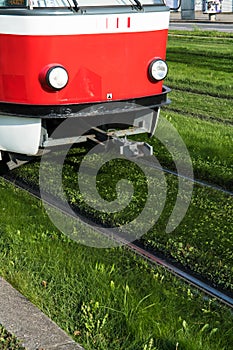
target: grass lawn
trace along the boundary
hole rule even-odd
[[[99,349],[126,350],[185,349],[221,350],[228,349],[233,340],[233,316],[230,310],[207,298],[160,268],[151,269],[146,263],[123,248],[105,249],[88,248],[68,239],[56,230],[46,216],[40,202],[1,180],[0,185],[0,194],[2,202],[1,211],[0,240],[1,244],[0,261],[0,274],[40,308],[60,326],[88,350]]]
[[[233,45],[233,39],[231,34],[222,34],[215,32],[217,38],[213,38],[211,34],[196,31],[190,38],[190,33],[179,33],[184,35],[182,37],[176,35],[180,32],[171,32],[169,38],[168,44],[167,59],[169,66],[169,74],[165,84],[172,87],[171,98],[173,102],[163,112],[174,125],[184,140],[192,158],[194,170],[196,177],[215,183],[232,190],[233,183],[232,179],[233,167],[233,134],[232,130],[233,120],[233,107],[232,103],[233,91],[233,78],[231,71],[233,53],[232,49]]]

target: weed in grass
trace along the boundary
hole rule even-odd
[[[17,339],[16,337],[11,334],[1,325],[0,326],[0,349],[3,350],[26,350],[20,343]]]

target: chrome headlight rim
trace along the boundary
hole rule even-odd
[[[67,70],[61,65],[53,65],[47,70],[45,80],[46,78],[46,82],[49,87],[54,90],[57,91],[61,90],[67,86],[69,80],[69,76]],[[60,75],[60,82],[58,81],[59,77],[59,73]],[[61,78],[61,73],[64,76],[62,77]]]
[[[168,73],[168,66],[165,60],[164,60],[160,58],[156,58],[152,60],[149,65],[148,70],[149,77],[152,82],[157,82],[161,81],[165,79]],[[159,70],[159,64],[161,68],[162,67],[164,68]],[[160,72],[162,73],[159,73]]]

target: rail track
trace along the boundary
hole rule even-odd
[[[220,118],[216,117],[209,116],[205,116],[199,113],[194,113],[190,112],[189,115],[190,116],[194,118],[195,118],[206,121],[210,121],[216,123],[221,123],[225,125],[229,125],[232,126],[233,124],[233,120],[224,120]],[[167,110],[171,112],[178,113],[183,116],[187,116],[187,113],[178,108],[166,107]]]
[[[221,192],[228,195],[233,196],[233,192],[229,190],[223,188],[217,185],[216,185],[206,182],[189,177],[182,174],[179,174],[176,172],[163,167],[156,166],[155,164],[151,164],[146,161],[147,162],[141,161],[146,164],[144,165],[150,166],[156,169],[171,175],[182,178],[182,179],[187,180],[193,183],[193,184],[208,188]]]
[[[77,211],[75,211],[75,219],[77,219],[88,227],[109,239],[112,239],[124,246],[131,251],[147,260],[151,265],[159,265],[172,273],[172,274],[177,276],[187,283],[193,286],[207,295],[212,297],[231,308],[233,308],[233,295],[229,292],[220,290],[214,286],[208,281],[204,280],[202,277],[195,274],[190,270],[183,268],[174,261],[172,261],[150,249],[145,248],[140,242],[130,242],[124,239],[124,238],[120,232],[116,236],[116,231],[113,233],[111,228],[105,227],[97,223],[90,220],[89,218],[85,217]],[[4,180],[29,193],[39,200],[41,199],[39,188],[31,187],[21,179],[13,177],[11,174],[1,176]],[[55,208],[64,214],[69,216],[73,215],[69,212],[67,212],[66,206],[59,200],[48,194],[43,195],[43,200],[48,205]],[[228,194],[233,195],[233,193],[211,185],[195,180],[193,180],[196,184],[213,188]],[[179,176],[176,173],[166,169],[162,169],[172,175]]]
[[[169,82],[169,87],[173,90],[171,91],[176,91],[188,93],[192,93],[205,96],[206,98],[207,92],[205,91],[201,91],[198,89],[194,87],[187,88],[186,86],[184,87],[180,86],[178,87],[174,84],[171,82]],[[226,94],[218,93],[210,92],[209,90],[208,95],[208,96],[213,97],[217,99],[221,99],[232,100],[232,96],[231,94],[227,95]],[[165,107],[168,108],[170,107]]]

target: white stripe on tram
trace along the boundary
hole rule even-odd
[[[134,32],[144,32],[167,29],[169,25],[169,11],[163,12],[153,12],[147,13],[125,14],[87,15],[74,16],[76,15],[25,16],[9,15],[0,15],[0,34],[31,35],[64,35],[87,34],[123,33]]]

